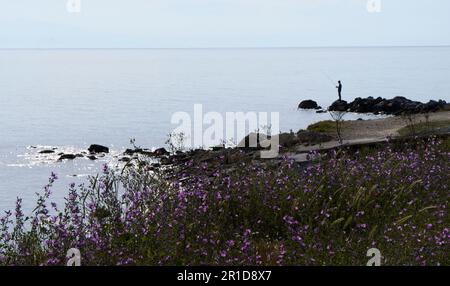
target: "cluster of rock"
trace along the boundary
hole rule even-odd
[[[140,162],[146,164],[145,161],[134,161],[140,155],[157,159],[157,163],[150,163],[146,166],[148,170],[156,170],[163,166],[169,165],[173,167],[165,170],[171,172],[182,171],[186,169],[188,165],[195,165],[204,163],[208,163],[208,170],[204,170],[207,174],[209,169],[214,170],[221,168],[233,170],[238,168],[240,163],[247,162],[258,162],[258,164],[277,164],[277,160],[261,160],[261,150],[268,149],[261,146],[267,146],[265,140],[274,139],[257,133],[250,133],[234,148],[227,148],[222,145],[213,147],[209,149],[199,149],[189,150],[184,152],[180,151],[174,153],[170,153],[163,148],[152,151],[148,149],[134,148],[136,149],[127,149],[123,154],[121,161],[128,161],[132,165]],[[298,145],[313,145],[334,140],[332,136],[311,131],[301,130],[297,132],[284,133],[277,135],[280,149],[281,152],[286,152],[290,150],[294,150]],[[206,174],[197,174],[201,176]]]
[[[359,113],[390,114],[388,115],[414,114],[434,112],[447,108],[447,103],[442,100],[437,101],[431,100],[427,103],[423,103],[410,100],[404,97],[399,96],[392,99],[387,99],[379,97],[377,98],[370,97],[366,98],[357,98],[353,101],[349,103],[343,100],[337,100],[327,109],[331,111],[345,111]]]
[[[124,155],[131,155],[140,154],[150,156],[160,156],[169,155],[170,153],[164,148],[160,148],[153,151],[152,151],[148,149],[136,148],[134,149],[126,149],[124,153]]]
[[[134,159],[138,158],[139,155],[143,155],[149,157],[155,157],[160,159],[161,160],[167,159],[167,157],[171,154],[164,148],[160,148],[153,151],[149,149],[137,148],[133,149],[126,149],[124,153],[123,152],[123,157],[119,159],[119,161],[124,162],[128,162]],[[151,165],[153,168],[157,168],[161,165],[159,163],[155,163]]]
[[[96,160],[100,157],[102,157],[110,151],[108,147],[96,144],[92,144],[86,151],[82,151],[79,153],[69,153],[57,152],[57,148],[47,149],[39,151],[38,153],[44,155],[49,155],[54,154],[58,156],[57,159],[58,162],[65,160],[73,160],[77,158],[86,158],[92,160]],[[167,157],[171,154],[164,148],[160,148],[153,151],[149,149],[136,148],[134,149],[126,149],[119,160],[119,161],[124,162],[132,161],[131,160],[139,155],[144,155],[149,157],[153,157],[160,158]]]
[[[348,112],[363,113],[386,114],[393,115],[426,113],[433,112],[448,108],[449,105],[443,100],[436,101],[431,99],[428,103],[424,103],[410,100],[404,97],[399,96],[392,99],[387,99],[379,97],[377,98],[372,97],[362,98],[359,97],[349,103],[344,100],[338,100],[332,103],[332,105],[327,109],[330,111],[337,111]],[[300,109],[316,109],[318,113],[322,112],[320,106],[314,100],[303,100],[298,107]]]
[[[105,153],[109,153],[109,148],[101,145],[95,144],[91,144],[86,153],[85,151],[75,154],[59,152],[58,154],[57,152],[57,148],[48,149],[40,151],[39,150],[39,154],[47,155],[51,154],[55,154],[59,156],[57,160],[58,161],[69,160],[73,160],[77,158],[81,158],[85,157],[91,160],[97,160],[99,155],[100,156],[104,156]]]

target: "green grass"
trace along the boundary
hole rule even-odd
[[[440,129],[450,127],[450,120],[442,120],[444,121],[426,122],[422,122],[401,128],[398,132],[401,136],[408,136],[417,134],[430,133],[431,133]]]
[[[307,128],[308,131],[312,131],[321,133],[334,134],[336,131],[336,126],[335,122],[330,120],[325,120],[327,121],[322,121],[309,125]]]

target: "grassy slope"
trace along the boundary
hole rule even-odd
[[[425,133],[428,134],[441,130],[441,129],[450,128],[450,120],[444,120],[442,121],[426,122],[422,122],[407,126],[406,126],[402,128],[397,132],[402,136],[408,136],[417,134],[421,134]]]

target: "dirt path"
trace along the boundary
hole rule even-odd
[[[357,121],[348,121],[344,123],[343,134],[343,140],[368,139],[383,139],[387,137],[394,137],[399,135],[397,131],[408,125],[408,119],[397,116],[395,117],[390,117],[381,119]],[[439,121],[450,120],[450,111],[443,111],[429,114],[429,122],[434,122]],[[416,115],[414,119],[414,123],[426,122],[425,115]]]

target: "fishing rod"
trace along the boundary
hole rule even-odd
[[[336,82],[324,71],[321,72],[326,76],[328,80],[332,83],[333,87],[336,87]]]

